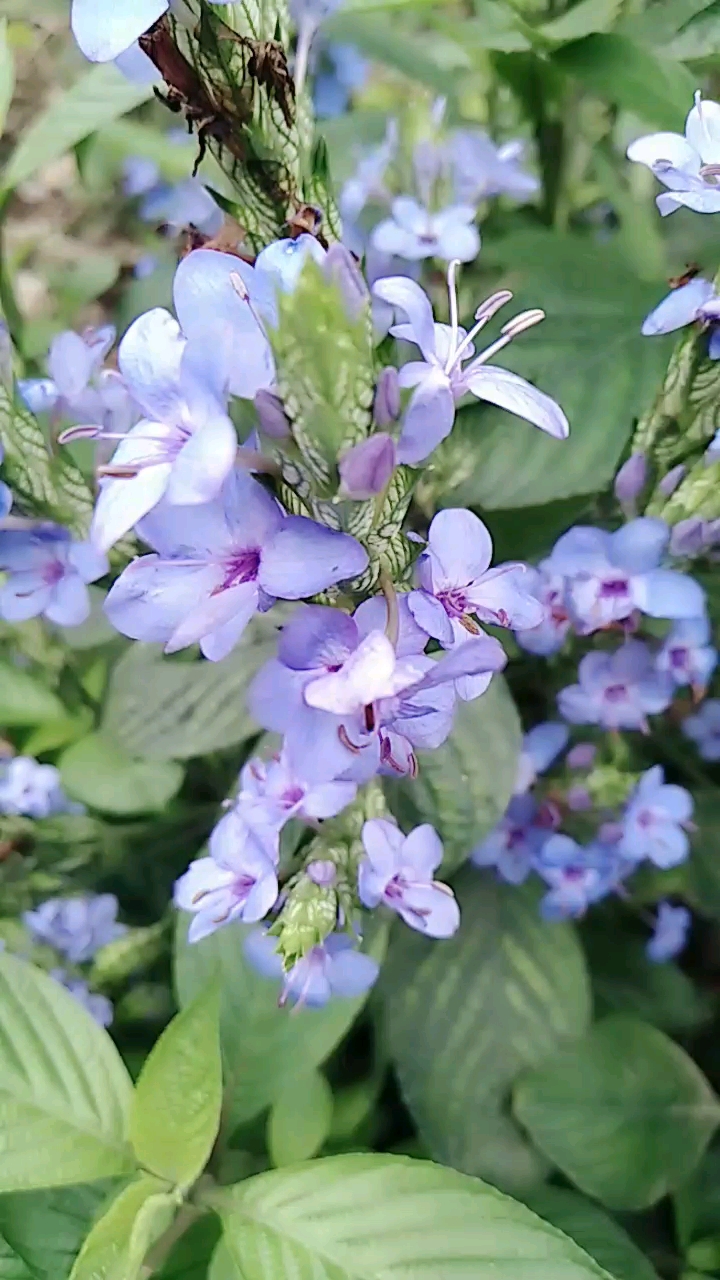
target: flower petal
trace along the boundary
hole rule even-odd
[[[385,819],[377,818],[366,821],[363,826],[361,836],[366,858],[375,874],[386,883],[398,870],[401,864],[405,838],[402,832],[395,822]]]
[[[665,162],[679,169],[686,169],[691,173],[698,173],[700,165],[699,154],[686,138],[673,132],[660,132],[640,137],[628,146],[626,155],[632,161],[641,163],[651,168],[660,163]]]
[[[171,472],[171,465],[167,462],[143,468],[134,478],[108,479],[101,485],[90,530],[90,539],[99,550],[105,552],[155,507],[164,494]]]
[[[167,0],[124,0],[120,5],[96,0],[73,0],[71,16],[71,26],[80,49],[87,58],[95,62],[107,62],[115,58],[125,50],[157,20],[168,8]]]
[[[431,881],[434,873],[441,864],[444,854],[443,844],[436,830],[432,825],[425,823],[414,828],[407,836],[402,847],[401,856],[403,866],[411,867],[416,879]]]
[[[48,605],[45,610],[45,616],[52,622],[59,626],[70,627],[80,625],[90,614],[90,602],[87,587],[78,574],[70,573],[65,576],[55,587]]]
[[[377,280],[373,286],[372,292],[375,297],[403,312],[413,329],[414,340],[422,352],[426,360],[430,360],[435,353],[435,330],[432,306],[427,294],[415,281],[403,276],[393,276]]]
[[[433,586],[435,590],[451,587],[466,586],[482,576],[491,564],[493,548],[491,535],[482,520],[468,509],[447,508],[435,515],[431,523],[428,535],[428,549],[430,554]]]
[[[443,645],[449,647],[453,642],[453,629],[449,618],[441,602],[424,590],[417,590],[409,593],[407,599],[408,608],[415,622],[426,635],[438,640]]]
[[[162,560],[153,554],[131,562],[109,592],[104,605],[106,614],[117,630],[131,638],[152,642],[166,643],[183,620],[206,600],[218,582],[218,569],[199,563],[196,568]]]
[[[688,144],[699,154],[704,164],[713,164],[720,163],[720,104],[696,95],[696,102],[686,118],[685,133]]]
[[[293,600],[311,596],[342,580],[355,578],[367,568],[368,554],[354,538],[328,529],[305,517],[291,516],[285,519],[275,535],[262,550],[258,579],[260,586],[272,596]]]
[[[237,641],[258,607],[258,591],[256,582],[246,582],[224,590],[216,588],[204,598],[200,599],[195,606],[178,624],[166,643],[165,653],[176,652],[211,635],[229,623],[233,623],[232,638]]]
[[[298,610],[283,629],[279,640],[278,653],[280,661],[288,667],[298,671],[337,666],[343,663],[358,645],[358,630],[355,620],[343,612],[326,606],[308,605]]]
[[[405,413],[397,446],[397,462],[415,465],[425,460],[451,431],[455,417],[455,405],[449,377],[442,369],[429,367],[427,375],[418,383]]]
[[[559,405],[551,398],[514,373],[497,366],[487,365],[475,368],[471,365],[464,371],[463,380],[472,394],[478,398],[494,404],[530,422],[556,439],[565,439],[569,434],[569,423]]]
[[[167,502],[178,505],[189,505],[208,502],[216,496],[234,465],[237,453],[237,438],[234,426],[229,418],[220,408],[209,400],[203,420],[197,427],[174,461],[166,492]],[[193,421],[199,420],[197,409]]]
[[[705,594],[699,583],[689,576],[673,570],[658,569],[648,573],[636,581],[633,594],[636,605],[649,616],[670,619],[692,618],[703,612],[705,605]]]
[[[699,276],[677,289],[673,290],[646,316],[641,329],[642,335],[649,336],[666,334],[691,323],[697,318],[699,307],[715,295],[713,284]]]
[[[460,924],[460,911],[456,900],[451,890],[437,883],[429,885],[411,885],[397,905],[397,912],[407,925],[430,937],[437,938],[448,938],[454,935]]]
[[[179,387],[181,365],[185,342],[177,322],[165,308],[157,307],[139,316],[125,333],[118,350],[118,364],[122,375],[134,398],[148,416],[169,425],[176,425],[183,403]]]
[[[610,536],[610,555],[611,561],[632,573],[644,573],[657,567],[668,546],[670,535],[669,527],[663,520],[650,517],[639,517],[630,521]]]

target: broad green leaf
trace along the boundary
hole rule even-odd
[[[594,1203],[575,1192],[552,1186],[545,1186],[535,1190],[524,1198],[529,1207],[546,1221],[551,1223],[576,1242],[618,1280],[658,1280],[657,1273],[648,1259],[624,1230],[606,1213]]]
[[[1,473],[11,488],[19,509],[34,515],[59,521],[79,536],[86,536],[93,510],[93,497],[86,481],[66,450],[52,453],[42,429],[36,418],[0,383],[0,440],[5,450]]]
[[[282,1092],[274,1103],[269,1114],[267,1135],[269,1152],[272,1163],[277,1167],[295,1164],[312,1158],[320,1150],[328,1136],[332,1122],[333,1102],[332,1090],[323,1074],[315,1069],[304,1075],[295,1077]]]
[[[63,786],[72,797],[101,812],[116,814],[130,814],[150,812],[162,809],[182,785],[183,771],[181,766],[170,761],[164,761],[133,758],[105,733],[93,733],[72,744],[62,755],[59,764]]]
[[[633,1014],[668,1032],[681,1032],[694,1029],[711,1019],[712,1011],[708,999],[679,967],[671,962],[656,965],[647,958],[644,945],[637,937],[629,937],[614,923],[610,930],[605,923],[594,928],[590,919],[588,928],[582,932],[599,1013],[616,1012]]]
[[[592,93],[635,114],[649,126],[657,129],[680,130],[693,99],[696,78],[681,64],[658,55],[625,36],[614,33],[597,33],[563,46],[553,57],[554,64],[578,81]]]
[[[687,28],[693,24],[693,20],[702,16],[704,10],[716,10],[716,0],[663,0],[663,4],[653,4],[634,12],[630,11],[625,14],[618,26],[618,32],[635,40],[640,44],[661,48],[671,45],[675,37],[681,36]]]
[[[456,40],[445,43],[435,34],[429,32],[426,39],[400,25],[397,19],[384,14],[344,11],[334,13],[322,27],[328,38],[353,44],[369,58],[394,69],[413,80],[452,100],[456,97],[458,89],[458,67],[469,71],[472,65],[467,53]]]
[[[695,808],[693,817],[697,827],[697,832],[693,840],[692,857],[684,869],[687,877],[687,890],[695,907],[701,914],[708,915],[716,919],[720,919],[720,867],[717,853],[720,830],[720,793],[716,788],[700,787],[694,791]],[[687,750],[686,744],[682,749],[683,755]]]
[[[687,1180],[676,1189],[673,1199],[677,1234],[682,1251],[686,1251],[692,1241],[720,1233],[720,1150],[716,1147],[705,1153],[702,1160]]]
[[[0,1196],[0,1280],[67,1280],[76,1257],[98,1211],[109,1192],[110,1184],[105,1182],[84,1186],[74,1186],[44,1191],[18,1192]]]
[[[472,702],[457,702],[453,731],[446,743],[435,751],[419,753],[419,776],[411,780],[384,779],[384,788],[389,805],[400,823],[408,829],[427,821],[440,830],[445,848],[443,870],[447,873],[461,864],[501,817],[512,794],[516,778],[522,733],[516,708],[504,680],[496,676],[485,694]]]
[[[173,1019],[154,1046],[137,1081],[130,1118],[130,1136],[140,1165],[183,1189],[192,1184],[204,1169],[218,1131],[222,1101],[222,1076],[219,1029],[219,987],[215,981]]]
[[[1,18],[0,23],[0,136],[3,131],[7,112],[12,98],[15,80],[14,57],[8,39],[7,18]]]
[[[537,896],[525,889],[501,884],[490,874],[466,866],[453,882],[461,909],[461,927],[454,939],[438,944],[400,927],[394,932],[382,978],[383,1017],[388,1049],[395,1065],[404,1099],[432,1156],[465,1172],[481,1175],[510,1190],[526,1188],[539,1178],[543,1166],[504,1110],[508,1089],[523,1068],[539,1063],[570,1038],[582,1035],[588,1023],[590,1008],[588,981],[580,948],[571,925],[548,925],[538,917]]]
[[[622,8],[622,0],[580,0],[559,17],[543,24],[537,31],[544,39],[561,44],[579,39],[594,33],[607,31],[612,27]]]
[[[173,661],[163,656],[159,645],[133,644],[116,666],[110,679],[102,727],[130,752],[158,760],[183,759],[206,754],[236,744],[251,736],[257,730],[246,709],[247,688],[258,667],[274,653],[275,631],[269,624],[260,622],[251,626],[240,645],[222,663]]]
[[[121,1191],[104,1215],[95,1225],[85,1241],[72,1270],[70,1280],[137,1280],[146,1254],[150,1246],[171,1223],[177,1204],[175,1197],[168,1193],[167,1186],[159,1179],[144,1175]]]
[[[603,490],[611,481],[635,419],[653,398],[667,363],[669,347],[664,339],[650,341],[639,333],[642,321],[667,286],[637,281],[617,247],[545,230],[518,231],[482,248],[485,266],[499,269],[498,284],[514,289],[516,309],[542,306],[547,318],[537,329],[523,335],[500,357],[500,362],[530,380],[560,403],[570,421],[570,439],[558,442],[512,415],[474,403],[460,410],[453,433],[434,455],[434,474],[427,482],[440,501],[479,506],[491,510],[533,506]]]
[[[657,1029],[627,1016],[615,1015],[600,1021],[584,1038],[525,1076],[515,1089],[515,1113],[542,1151],[583,1191],[615,1209],[645,1209],[682,1183],[695,1167],[720,1120],[720,1105],[705,1077],[682,1049]]]
[[[63,718],[66,713],[62,703],[56,695],[37,678],[21,668],[5,661],[0,661],[0,725],[10,728],[38,725],[47,720],[57,720]]]
[[[152,96],[152,85],[130,82],[111,64],[93,66],[83,72],[75,83],[40,112],[21,136],[2,175],[2,187],[6,190],[12,189],[29,178],[39,169],[65,153],[90,134],[110,123]]]
[[[108,1034],[98,1026],[76,1000],[55,981],[31,965],[0,952],[0,1140],[3,1154],[0,1164],[0,1192],[65,1185],[126,1173],[134,1167],[126,1135],[131,1086],[127,1072]]]
[[[291,1015],[288,1009],[278,1009],[279,984],[258,975],[244,959],[243,940],[249,929],[237,923],[218,930],[214,935],[190,946],[186,941],[187,921],[181,917],[178,922],[175,976],[180,1005],[187,1006],[217,973],[221,982],[221,1040],[223,1052],[223,1074],[228,1122],[236,1125],[248,1120],[273,1103],[292,1082],[323,1062],[346,1033],[365,1002],[365,998],[354,1000],[337,999],[320,1010],[301,1009]],[[387,924],[373,920],[366,934],[366,947],[376,960],[382,960],[387,940]]]
[[[199,1218],[187,1228],[173,1246],[165,1261],[158,1271],[153,1273],[153,1280],[204,1280],[208,1277],[211,1260],[221,1235],[221,1225],[215,1213],[206,1213],[203,1217]]]
[[[238,1280],[271,1280],[292,1276],[294,1280],[382,1280],[393,1275],[408,1280],[553,1280],[607,1280],[607,1273],[574,1242],[508,1197],[477,1180],[429,1162],[376,1154],[356,1154],[315,1161],[295,1168],[263,1174],[238,1185],[218,1206],[224,1223],[226,1245],[234,1261]]]
[[[487,51],[510,53],[527,51],[533,48],[534,31],[511,6],[495,0],[476,0],[473,9],[476,16],[464,20],[462,26],[463,45],[476,56]],[[442,10],[437,10],[432,16],[433,26],[449,36],[457,36],[458,29],[456,18],[448,14],[443,16]]]

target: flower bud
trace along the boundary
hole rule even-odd
[[[282,401],[273,393],[265,389],[260,389],[255,393],[254,402],[261,430],[264,434],[273,439],[283,439],[290,436],[290,423],[284,411]]]
[[[574,785],[567,792],[566,800],[569,810],[576,812],[581,812],[592,808],[592,799],[587,788],[581,785]]]
[[[669,549],[671,554],[680,557],[698,556],[704,549],[706,544],[706,522],[696,516],[679,521],[672,529]]]
[[[337,869],[334,863],[328,859],[315,860],[308,864],[305,870],[306,875],[311,879],[314,884],[320,887],[334,887],[337,877]]]
[[[324,261],[323,268],[327,279],[335,283],[341,294],[348,319],[352,321],[358,320],[371,300],[364,278],[354,257],[344,245],[335,242],[328,250]]]
[[[369,499],[384,491],[388,483],[396,464],[396,455],[395,444],[391,437],[384,433],[377,433],[365,439],[345,453],[339,463],[339,472],[341,480],[341,495],[356,500]]]
[[[645,456],[642,452],[631,455],[622,466],[615,477],[614,488],[615,495],[623,509],[634,513],[636,499],[641,493],[645,486],[647,477],[647,465]]]
[[[597,750],[596,746],[591,743],[577,743],[568,753],[566,759],[566,764],[572,769],[590,769],[594,762]]]
[[[375,422],[382,428],[388,427],[400,417],[401,404],[398,371],[394,366],[387,366],[381,370],[376,387],[373,412]]]
[[[682,464],[678,464],[667,473],[658,484],[658,489],[664,496],[668,497],[672,495],[676,489],[686,473],[686,467]]]

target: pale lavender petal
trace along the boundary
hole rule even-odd
[[[67,557],[68,563],[79,575],[84,583],[91,583],[108,572],[108,564],[107,557],[88,542],[71,542],[67,550]]]
[[[118,362],[120,371],[132,395],[148,416],[174,426],[183,406],[179,388],[180,371],[185,342],[177,322],[166,309],[157,307],[139,316],[128,329],[118,348]]]
[[[640,517],[629,522],[610,536],[611,560],[632,573],[644,573],[657,567],[668,546],[670,535],[669,527],[663,520],[649,517]]]
[[[375,297],[403,312],[412,327],[414,340],[422,352],[426,360],[431,360],[435,353],[435,330],[432,306],[426,293],[415,281],[403,276],[394,276],[377,280],[373,286],[372,292]]]
[[[398,613],[399,625],[396,652],[399,658],[422,654],[427,643],[427,634],[416,622],[410,608],[410,599],[413,593],[398,595]],[[359,637],[364,637],[372,631],[385,631],[387,627],[387,602],[381,594],[363,602],[355,611],[353,619],[357,625]]]
[[[328,967],[328,976],[332,993],[342,998],[357,999],[364,996],[377,979],[379,972],[379,965],[372,957],[356,950],[350,949],[335,953]]]
[[[76,399],[86,388],[95,364],[92,350],[76,332],[65,331],[55,336],[51,343],[48,358],[48,369],[60,395],[70,401]]]
[[[271,659],[257,673],[248,690],[248,708],[255,721],[264,728],[284,734],[303,712],[304,705],[302,697],[302,691],[305,681],[277,660]]]
[[[173,653],[211,636],[226,625],[232,623],[231,637],[235,640],[239,639],[258,606],[258,590],[256,582],[246,582],[225,590],[216,588],[204,599],[200,600],[188,615],[180,621],[166,643],[165,653]],[[225,647],[223,643],[220,657],[225,657]],[[212,652],[216,652],[216,647],[211,643],[209,647]],[[226,633],[223,639],[230,640]]]
[[[402,862],[404,866],[409,864],[412,868],[415,875],[422,879],[431,880],[434,873],[441,864],[444,854],[443,844],[434,827],[428,823],[415,827],[405,839],[402,849]]]
[[[208,417],[194,432],[174,461],[166,493],[168,502],[178,505],[189,505],[207,502],[214,498],[234,466],[237,453],[237,436],[231,420],[222,412],[218,405],[213,415]]]
[[[437,685],[466,676],[497,672],[503,669],[507,662],[507,657],[501,644],[493,637],[483,636],[469,639],[466,643],[454,647],[435,663],[431,672],[424,676],[418,685],[418,689],[430,689]]]
[[[689,576],[676,571],[659,569],[646,574],[635,582],[633,595],[636,605],[644,612],[653,617],[673,619],[691,618],[703,613],[705,606],[705,594],[699,583]]]
[[[397,824],[387,819],[377,818],[365,822],[362,829],[362,841],[367,859],[374,873],[385,883],[392,878],[401,866],[405,837]]]
[[[465,586],[484,574],[491,562],[493,549],[491,536],[483,521],[472,512],[466,509],[447,508],[435,515],[431,523],[428,535],[428,548],[431,554],[433,585],[436,589],[448,587]]]
[[[364,638],[356,650],[349,656],[340,670],[312,679],[304,690],[306,705],[338,715],[349,714],[381,698],[393,696],[414,684],[422,674],[423,668],[419,660],[405,659],[398,661],[393,646],[382,632],[373,632]]]
[[[318,784],[308,791],[303,802],[303,814],[318,819],[323,819],[334,816],[354,801],[357,791],[357,785],[353,782],[332,781]]]
[[[66,575],[54,588],[50,601],[45,610],[46,617],[58,626],[70,627],[80,625],[90,614],[90,603],[87,588],[79,575],[72,573]]]
[[[443,370],[429,367],[428,372],[417,386],[406,410],[397,447],[397,458],[400,463],[416,465],[425,460],[451,431],[455,417],[455,406],[453,394],[448,376]]]
[[[0,588],[0,615],[6,622],[21,622],[41,614],[50,604],[52,597],[52,588],[46,586],[40,573],[29,571],[14,574]]]
[[[715,295],[712,283],[700,277],[696,277],[681,287],[671,291],[648,315],[643,322],[641,332],[646,336],[666,334],[691,323],[697,319],[699,307]]]
[[[567,744],[569,735],[566,726],[557,722],[543,722],[526,733],[523,740],[523,752],[530,757],[536,773],[543,773],[563,750]]]
[[[355,620],[343,612],[326,606],[309,605],[298,610],[284,628],[279,639],[278,655],[282,664],[299,671],[341,665],[358,645],[358,630]]]
[[[392,475],[396,464],[396,449],[394,441],[388,434],[377,433],[370,436],[346,452],[340,460],[338,467],[341,481],[341,492],[354,500],[369,500],[384,491]]]
[[[467,224],[457,218],[452,210],[448,210],[434,218],[434,228],[437,239],[434,256],[449,261],[456,259],[464,263],[473,261],[478,255],[481,245],[481,236],[476,226]],[[475,211],[471,210],[473,217]]]
[[[72,0],[71,26],[79,47],[88,59],[95,62],[107,62],[115,58],[125,50],[165,12],[168,6],[167,0],[125,0],[120,4],[103,3],[99,0]]]
[[[556,439],[565,439],[569,434],[569,424],[562,410],[556,402],[516,374],[497,366],[483,365],[475,368],[471,365],[464,373],[463,380],[472,394],[482,400],[488,401],[530,422]]]
[[[340,581],[354,578],[364,572],[368,563],[367,553],[354,538],[328,529],[305,517],[292,516],[285,519],[277,533],[263,549],[258,577],[259,584],[270,595],[286,599],[300,599],[311,596]]]
[[[661,194],[656,199],[657,206],[663,216],[673,212],[680,206],[686,207],[696,212],[713,214],[720,211],[720,189],[708,188],[698,190],[678,190]],[[661,179],[664,175],[658,174]]]
[[[473,583],[467,593],[467,598],[474,607],[480,622],[523,630],[531,629],[542,624],[546,616],[545,606],[524,587],[525,567],[519,564],[508,563],[489,570]]]
[[[171,472],[171,463],[162,463],[143,468],[134,478],[108,479],[102,484],[97,500],[90,532],[91,541],[101,551],[105,552],[155,507],[164,494]]]
[[[406,924],[430,937],[442,939],[451,937],[457,930],[460,924],[460,913],[458,905],[450,889],[437,883],[429,885],[411,885],[397,905],[397,911]]]
[[[453,644],[453,629],[449,618],[441,602],[426,592],[419,590],[410,592],[407,599],[410,612],[414,620],[426,635],[438,640],[442,645],[449,646]]]
[[[144,52],[136,42],[114,59],[115,66],[119,69],[122,75],[133,83],[142,84],[154,84],[162,81],[162,75],[149,57]]]
[[[651,168],[660,163],[665,162],[679,169],[687,169],[688,173],[700,171],[700,156],[684,136],[671,132],[659,132],[638,138],[627,148],[627,155],[630,160],[644,164]]]
[[[161,560],[151,554],[130,563],[110,590],[104,605],[105,612],[116,629],[130,638],[152,642],[166,643],[183,620],[206,600],[218,582],[218,569],[202,564],[192,567]]]

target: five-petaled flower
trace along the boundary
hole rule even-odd
[[[693,813],[693,800],[686,788],[673,784],[665,784],[662,766],[658,765],[645,772],[640,779],[627,805],[622,822],[622,835],[618,843],[618,850],[623,857],[635,863],[647,858],[662,869],[673,867],[684,861],[688,857],[689,845],[686,829]]]
[[[628,147],[627,154],[629,159],[646,165],[668,190],[655,198],[660,213],[664,216],[683,206],[701,213],[720,213],[720,104],[710,100],[703,100],[699,90],[695,96],[695,103],[687,116],[684,136],[670,132],[662,132],[640,137]]]
[[[250,923],[262,920],[275,904],[278,894],[278,883],[276,866],[277,846],[262,841],[236,811],[230,811],[215,827],[209,842],[210,856],[195,860],[175,884],[174,903],[182,909],[194,913],[188,932],[188,940],[192,943],[204,938],[221,926],[237,919]]]
[[[86,585],[103,576],[109,570],[105,555],[86,542],[74,542],[66,529],[54,524],[42,524],[32,528],[0,530],[0,568],[8,575],[0,590],[0,617],[9,622],[20,622],[42,614],[58,626],[78,626],[88,617],[91,608]]]
[[[428,824],[420,825],[405,837],[395,822],[379,818],[366,821],[362,830],[362,839],[365,855],[358,870],[358,890],[361,901],[371,909],[382,903],[398,914],[407,925],[431,937],[447,938],[455,934],[460,922],[460,912],[452,891],[447,885],[432,878],[443,860],[443,846],[434,828]]]

